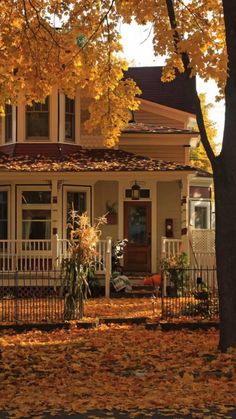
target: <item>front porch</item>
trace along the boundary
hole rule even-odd
[[[0,272],[14,272],[37,271],[42,272],[59,270],[63,259],[68,257],[68,239],[61,239],[55,234],[52,240],[0,240]],[[192,267],[206,267],[210,268],[215,266],[215,247],[214,242],[215,234],[215,230],[203,230],[191,229],[188,236],[189,244],[188,250],[190,265]],[[111,275],[111,262],[112,256],[111,251],[112,241],[112,237],[109,236],[105,239],[100,239],[96,248],[96,256],[94,262],[95,273],[98,275]],[[161,253],[160,258],[163,258],[175,256],[185,250],[183,247],[183,239],[168,238],[162,235],[161,240]],[[158,265],[157,272],[160,269]]]

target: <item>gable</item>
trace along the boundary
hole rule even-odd
[[[190,83],[192,83],[184,73],[182,74],[178,73],[173,81],[165,83],[161,81],[162,73],[162,67],[130,67],[125,74],[125,78],[133,78],[142,91],[140,97],[146,100],[186,112],[195,114],[195,111],[190,87]]]

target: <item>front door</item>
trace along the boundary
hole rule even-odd
[[[151,272],[151,202],[124,202],[124,237],[128,239],[128,243],[125,249],[124,258],[124,267],[125,271],[134,272]]]

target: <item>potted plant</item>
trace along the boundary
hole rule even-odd
[[[188,257],[185,252],[182,252],[177,255],[161,259],[161,268],[162,272],[166,275],[169,280],[171,284],[169,291],[171,296],[176,296],[183,291],[185,283],[187,271],[188,267],[189,269]]]

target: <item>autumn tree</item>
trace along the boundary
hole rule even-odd
[[[0,106],[6,102],[17,103],[20,99],[30,104],[33,100],[42,102],[55,86],[72,98],[75,93],[75,89],[79,86],[83,96],[88,97],[90,101],[90,119],[87,123],[88,130],[92,130],[98,126],[105,139],[106,145],[111,146],[116,142],[123,126],[127,124],[130,118],[130,110],[136,110],[138,105],[134,98],[136,94],[140,92],[133,80],[123,80],[123,71],[127,70],[127,62],[118,55],[121,50],[118,33],[115,27],[119,17],[113,3],[107,0],[101,2],[92,0],[82,1],[68,0],[61,2],[54,0],[5,0],[1,2],[0,23]]]
[[[236,212],[236,143],[235,138],[236,126],[236,3],[231,0],[138,0],[68,0],[61,2],[54,0],[4,0],[1,5],[0,24],[0,82],[1,102],[8,100],[17,101],[20,93],[24,89],[24,101],[42,100],[55,84],[71,96],[79,84],[84,94],[91,98],[89,130],[99,126],[106,140],[106,144],[111,146],[117,141],[120,131],[129,121],[129,109],[135,109],[137,105],[133,96],[139,91],[131,80],[123,81],[122,76],[127,64],[120,58],[121,46],[117,28],[120,21],[129,23],[133,20],[142,25],[151,22],[153,29],[153,44],[156,55],[167,55],[166,64],[163,74],[163,81],[167,82],[174,79],[177,72],[184,73],[189,77],[189,88],[191,92],[202,142],[212,167],[215,187],[216,215],[216,247],[217,271],[220,300],[220,349],[225,350],[231,346],[236,346]],[[216,157],[209,140],[199,98],[196,88],[196,78],[197,74],[205,80],[214,79],[219,86],[219,95],[225,96],[226,109],[225,114],[225,125],[221,153]]]
[[[217,154],[216,150],[217,144],[215,141],[217,133],[216,123],[210,119],[209,114],[209,110],[213,107],[213,103],[206,103],[206,94],[204,93],[199,94],[203,116],[205,126],[209,141],[213,150],[215,154]],[[206,152],[202,143],[200,142],[199,146],[190,150],[190,163],[199,169],[211,172],[212,170],[210,162],[207,156]]]
[[[154,34],[153,43],[156,54],[168,55],[162,79],[166,81],[174,79],[177,71],[185,73],[189,79],[189,87],[195,107],[198,126],[201,136],[201,140],[212,167],[215,189],[216,213],[216,253],[220,311],[220,340],[219,345],[222,351],[230,347],[236,347],[236,268],[235,264],[236,254],[236,143],[235,139],[236,123],[236,3],[231,0],[142,0],[137,3],[133,0],[117,2],[126,22],[130,21],[132,17],[139,23],[152,22]],[[217,157],[211,146],[204,121],[200,100],[196,87],[196,75],[200,75],[206,81],[212,78],[217,82],[220,94],[225,96],[225,123],[221,153]]]

